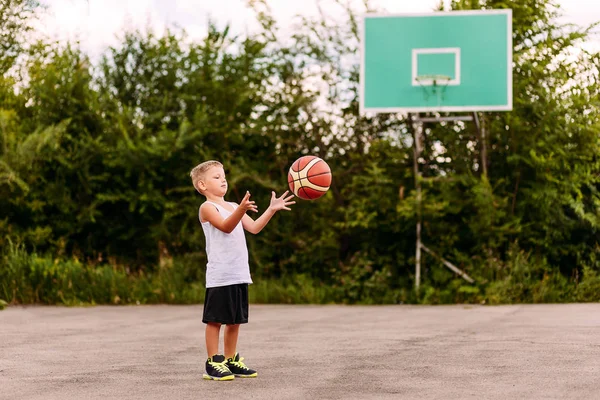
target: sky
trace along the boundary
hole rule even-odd
[[[192,39],[204,37],[209,19],[221,26],[229,22],[233,31],[240,33],[251,32],[257,29],[253,11],[247,7],[247,0],[41,0],[48,8],[39,23],[38,30],[53,39],[61,41],[70,40],[79,40],[83,48],[92,58],[96,58],[110,46],[119,45],[118,37],[127,29],[151,27],[157,33],[163,32],[165,26],[177,25],[185,28]],[[564,12],[563,22],[584,26],[600,20],[600,0],[557,0]],[[295,14],[313,15],[317,13],[316,0],[267,0],[278,23],[283,28],[289,27]],[[431,11],[440,0],[372,0],[371,4],[391,13],[411,13]],[[586,46],[600,50],[600,34],[597,33]],[[358,0],[351,0],[358,5],[363,3]],[[331,5],[332,1],[322,1]]]

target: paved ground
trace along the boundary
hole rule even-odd
[[[259,371],[259,378],[224,382],[202,381],[205,354],[201,306],[150,306],[75,308],[42,307],[10,308],[0,312],[0,399],[210,399],[225,398],[250,399],[600,399],[600,304],[493,306],[250,306],[250,324],[242,327],[239,348],[248,365]]]

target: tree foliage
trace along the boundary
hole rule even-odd
[[[290,214],[278,215],[259,236],[248,237],[253,275],[258,279],[292,279],[297,275],[333,288],[335,301],[412,302],[416,214],[412,154],[412,123],[405,114],[359,115],[358,12],[345,3],[334,1],[343,17],[299,17],[289,36],[278,26],[265,1],[251,1],[263,30],[252,35],[236,36],[229,27],[210,26],[202,41],[191,41],[183,30],[171,29],[161,36],[143,30],[125,33],[119,46],[109,49],[96,64],[76,45],[38,42],[25,49],[20,41],[37,2],[12,0],[0,6],[0,34],[9,39],[0,59],[3,72],[13,67],[16,57],[23,56],[23,72],[0,80],[0,246],[14,243],[59,257],[124,265],[131,271],[153,271],[169,259],[202,253],[204,243],[196,212],[203,199],[192,188],[188,171],[207,158],[223,161],[231,183],[228,198],[237,202],[248,189],[264,211],[272,189],[281,194],[287,187],[287,169],[297,157],[310,153],[325,159],[333,171],[333,186],[319,201],[299,202]],[[472,275],[478,283],[470,287],[428,255],[424,261],[424,290],[418,295],[426,301],[563,301],[567,298],[547,295],[547,288],[576,286],[584,275],[595,277],[598,272],[600,85],[600,54],[582,50],[579,45],[590,36],[590,29],[559,24],[560,9],[550,0],[503,1],[453,0],[451,9],[513,8],[513,49],[514,111],[480,114],[487,134],[485,143],[472,125],[459,122],[426,126],[420,168],[423,173],[423,237],[428,246]],[[488,159],[482,160],[481,147],[486,146]],[[526,288],[515,292],[517,280]]]

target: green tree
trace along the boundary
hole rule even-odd
[[[299,201],[290,214],[277,216],[259,236],[248,236],[253,273],[259,282],[271,279],[302,285],[318,282],[334,302],[566,301],[587,299],[598,285],[598,210],[599,54],[578,50],[592,29],[560,25],[559,10],[550,0],[504,1],[453,1],[452,9],[513,8],[514,111],[480,114],[488,135],[484,144],[471,124],[453,123],[426,126],[421,164],[423,192],[423,232],[427,245],[477,278],[477,285],[467,285],[435,259],[425,256],[423,290],[417,298],[413,292],[416,207],[412,161],[412,124],[405,114],[359,115],[359,43],[357,15],[371,6],[357,10],[340,1],[333,2],[343,14],[337,21],[324,13],[315,18],[297,17],[291,38],[280,30],[265,1],[251,1],[263,29],[255,35],[239,36],[211,24],[202,40],[193,42],[183,30],[170,29],[162,36],[140,31],[125,33],[119,46],[109,49],[95,66],[77,45],[39,42],[5,57],[11,69],[20,56],[19,71],[0,78],[0,246],[12,242],[19,255],[8,259],[27,260],[23,246],[61,258],[75,257],[92,265],[107,260],[126,266],[118,271],[158,272],[158,276],[177,276],[178,283],[201,281],[204,243],[196,212],[203,198],[194,191],[188,174],[192,167],[207,159],[221,159],[230,178],[230,200],[237,200],[249,189],[261,209],[267,208],[271,190],[281,193],[287,188],[287,170],[296,158],[311,153],[324,159],[334,172],[331,190],[317,201]],[[165,273],[172,256],[196,261],[172,274]],[[487,174],[483,173],[481,148],[487,148]],[[26,32],[28,19],[15,31]],[[34,2],[11,2],[13,7]]]

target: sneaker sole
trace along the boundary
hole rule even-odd
[[[255,378],[257,377],[257,373],[256,373],[249,375],[245,375],[235,374],[236,379],[237,377],[242,378]]]
[[[203,379],[207,380],[224,381],[234,380],[234,375],[231,375],[223,377],[214,377],[207,374],[203,374]]]

